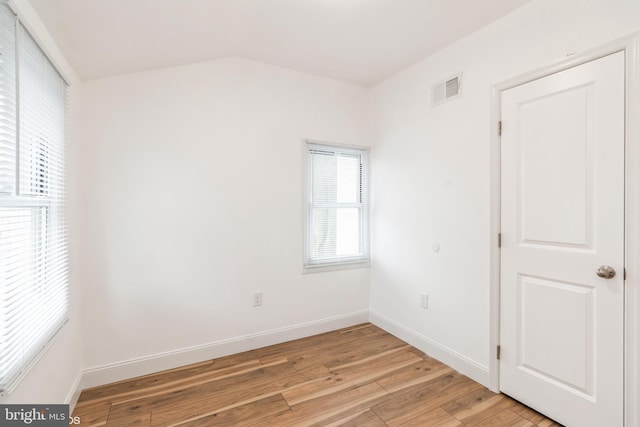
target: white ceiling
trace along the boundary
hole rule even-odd
[[[190,63],[229,56],[240,56],[280,66],[367,86],[374,84],[521,6],[530,0],[29,0],[81,79],[86,80],[149,69]]]

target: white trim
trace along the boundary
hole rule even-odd
[[[640,399],[640,329],[639,325],[640,321],[640,292],[638,288],[640,284],[640,229],[638,221],[640,217],[640,126],[638,118],[640,114],[640,32],[622,41],[625,43],[626,57],[626,136],[625,158],[626,160],[625,231],[626,251],[625,264],[627,275],[625,286],[625,425],[630,427],[640,425],[640,409],[637,403]]]
[[[501,117],[500,98],[500,91],[495,86],[491,88],[491,111],[490,118],[491,122],[490,151],[491,164],[490,168],[490,238],[489,267],[490,281],[489,318],[490,322],[489,335],[489,383],[488,388],[497,393],[499,392],[499,361],[497,357],[497,347],[499,343],[500,331],[500,254],[498,235],[501,231],[500,179],[500,137],[498,133],[498,123]]]
[[[355,154],[361,151],[365,151],[370,152],[371,148],[370,146],[353,144],[347,144],[339,142],[335,142],[323,140],[313,139],[303,139],[305,154],[306,155],[307,144],[311,145],[326,146],[332,147],[336,147],[346,150],[344,151],[353,150]]]
[[[79,371],[64,401],[65,403],[69,404],[69,415],[73,412],[81,393],[83,389],[83,372]]]
[[[48,30],[34,9],[29,0],[3,0],[18,17],[19,20],[48,58],[54,67],[68,85],[77,82],[78,78],[75,72],[48,31]]]
[[[86,369],[83,371],[82,382],[83,388],[88,388],[175,368],[202,361],[238,353],[318,334],[368,322],[368,309],[357,312],[298,324],[214,342],[123,361]]]
[[[320,264],[308,264],[303,266],[303,274],[322,272],[345,270],[363,268],[370,268],[370,259],[357,259],[350,261],[345,261],[327,262]]]
[[[489,369],[443,345],[375,311],[369,311],[369,321],[380,328],[401,339],[432,357],[436,359],[470,378],[475,381],[485,386],[489,385]]]
[[[56,331],[42,347],[23,365],[21,370],[13,379],[9,384],[8,382],[6,389],[0,391],[0,397],[3,397],[11,395],[15,389],[19,386],[22,381],[40,361],[59,338],[68,322],[68,316],[66,316],[64,322],[63,320]]]
[[[303,235],[303,273],[309,273],[369,267],[370,257],[370,222],[369,213],[370,157],[370,147],[343,144],[310,139],[304,139],[304,154],[303,163],[305,167],[303,173],[303,198],[304,202]],[[362,254],[349,257],[339,257],[328,259],[311,261],[310,247],[311,237],[310,232],[312,181],[311,157],[308,152],[312,149],[325,150],[332,152],[339,152],[352,154],[360,157],[363,170],[361,177],[362,197],[360,203],[354,203],[352,207],[358,207],[362,209],[361,224]],[[339,204],[344,206],[347,204]]]
[[[497,244],[497,236],[500,231],[500,137],[497,132],[497,124],[500,117],[500,92],[507,89],[580,65],[616,52],[624,51],[626,56],[626,144],[625,151],[626,165],[625,178],[626,182],[625,207],[625,265],[627,272],[625,287],[625,424],[628,427],[640,425],[640,409],[637,404],[640,399],[640,324],[640,289],[640,225],[638,221],[640,216],[640,125],[637,120],[640,115],[640,33],[634,33],[586,52],[513,78],[493,86],[491,94],[490,153],[491,157],[491,190],[490,287],[490,346],[489,387],[494,391],[499,391],[499,366],[495,350],[499,343],[500,325],[499,313],[500,309],[500,251]]]

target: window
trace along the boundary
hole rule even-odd
[[[68,284],[66,230],[64,220],[64,143],[66,86],[65,82],[8,6],[0,2],[0,394],[9,393],[42,353],[66,320],[68,303]]]
[[[337,266],[368,262],[367,158],[367,150],[320,144],[307,141],[307,173],[306,192],[307,198],[305,257],[305,267],[311,269],[316,267]]]

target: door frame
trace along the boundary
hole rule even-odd
[[[625,234],[625,246],[624,250],[626,275],[624,287],[624,410],[625,427],[640,425],[640,409],[635,405],[640,399],[640,319],[640,216],[640,31],[585,52],[493,85],[491,89],[490,186],[491,209],[490,222],[490,307],[489,388],[495,392],[500,392],[499,363],[497,356],[500,334],[500,252],[498,237],[501,227],[501,205],[500,182],[501,163],[500,154],[500,138],[497,126],[501,116],[501,92],[529,82],[594,60],[621,51],[625,53]]]

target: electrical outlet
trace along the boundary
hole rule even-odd
[[[253,307],[262,306],[263,300],[263,296],[262,292],[254,292],[253,295]]]
[[[420,306],[424,309],[428,309],[429,303],[429,298],[427,293],[425,292],[421,292],[420,295]]]

